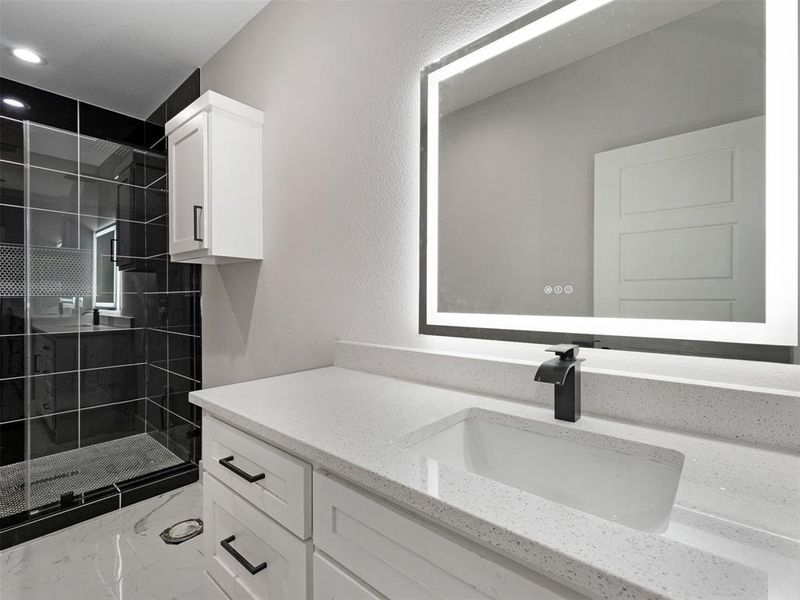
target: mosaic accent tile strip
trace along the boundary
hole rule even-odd
[[[93,292],[93,252],[89,250],[54,248],[31,248],[31,296],[91,296]],[[25,279],[24,264],[24,248],[20,246],[0,245],[0,296],[23,296]]]

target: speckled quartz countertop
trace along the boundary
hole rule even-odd
[[[550,576],[590,596],[607,599],[744,600],[797,600],[800,588],[800,456],[712,439],[585,416],[578,423],[561,426],[672,449],[686,456],[669,527],[662,534],[639,531],[472,474],[440,465],[438,479],[433,486],[421,465],[421,457],[403,448],[412,432],[467,409],[481,409],[554,424],[551,411],[543,407],[456,391],[336,367],[332,367],[194,392],[189,397],[208,413],[418,514],[436,522],[515,561]]]

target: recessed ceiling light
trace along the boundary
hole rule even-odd
[[[2,99],[3,103],[13,108],[18,109],[24,109],[29,108],[27,104],[17,99],[8,97]]]
[[[27,48],[18,47],[10,49],[13,56],[22,61],[32,64],[36,64],[40,65],[46,62],[44,58],[34,51]]]

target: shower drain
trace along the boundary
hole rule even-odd
[[[203,532],[203,522],[199,519],[188,519],[177,523],[167,528],[160,533],[160,536],[165,543],[170,544],[178,544],[193,538]]]
[[[80,470],[72,470],[72,471],[61,473],[48,477],[36,480],[31,482],[30,485],[31,487],[39,485],[61,479],[71,477],[80,473]],[[12,489],[17,492],[22,491],[25,487],[24,481],[23,483],[13,486]]]

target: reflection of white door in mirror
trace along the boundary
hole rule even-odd
[[[750,322],[765,322],[765,156],[764,120],[762,116],[595,154],[595,239],[594,306],[595,316]]]

